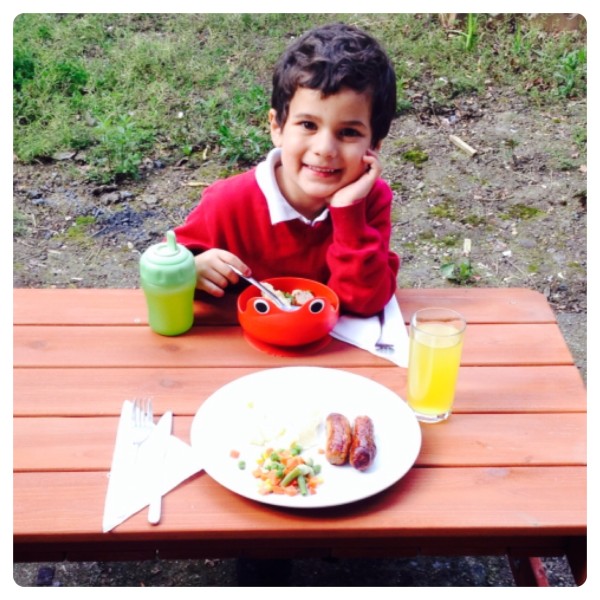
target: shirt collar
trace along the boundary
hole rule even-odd
[[[266,198],[272,225],[282,222],[299,219],[306,224],[313,225],[326,219],[329,214],[329,210],[325,209],[319,216],[311,220],[302,215],[293,207],[289,204],[282,194],[277,183],[275,172],[276,167],[280,163],[281,151],[279,148],[274,148],[269,153],[264,161],[258,164],[256,171],[256,177],[257,183]]]

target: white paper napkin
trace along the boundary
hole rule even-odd
[[[386,334],[386,340],[394,343],[394,352],[376,350],[375,345],[380,333],[380,323],[378,317],[363,318],[347,315],[342,315],[331,333],[333,337],[361,348],[390,361],[401,367],[408,367],[408,357],[409,341],[407,331],[401,311],[395,296],[393,296],[385,307],[385,313],[384,326]]]
[[[157,491],[164,495],[191,476],[202,469],[198,457],[189,445],[172,435],[169,436],[163,464],[156,464],[155,457],[152,446],[157,424],[149,436],[137,449],[132,440],[133,425],[132,414],[133,402],[124,401],[117,431],[115,446],[105,502],[103,521],[103,532],[109,531],[147,506]],[[157,476],[159,479],[159,486],[157,489]]]

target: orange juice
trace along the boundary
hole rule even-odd
[[[464,321],[454,324],[443,322],[427,321],[411,325],[407,397],[408,403],[421,421],[435,422],[447,418],[451,411],[454,400],[456,382],[460,364],[463,341]]]

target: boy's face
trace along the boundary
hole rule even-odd
[[[276,170],[277,181],[284,196],[300,213],[312,219],[326,206],[334,193],[358,179],[365,172],[366,166],[362,159],[371,147],[372,133],[370,122],[371,112],[371,100],[368,94],[346,89],[324,98],[320,91],[299,87],[291,100],[287,120],[282,127],[277,124],[274,109],[269,112],[272,139],[275,146],[281,148],[281,167]]]

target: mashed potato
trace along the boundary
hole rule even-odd
[[[297,443],[304,449],[314,446],[317,442],[319,428],[322,422],[322,416],[317,409],[295,409],[284,410],[285,407],[298,406],[283,399],[275,402],[263,402],[249,403],[247,416],[248,434],[248,439],[251,444],[261,446],[289,447],[292,443]]]

